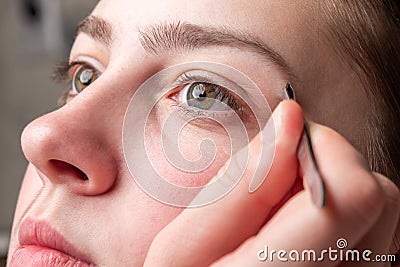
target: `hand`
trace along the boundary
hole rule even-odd
[[[283,101],[274,112],[273,116],[276,127],[276,149],[273,163],[267,178],[259,189],[251,195],[248,190],[251,177],[246,174],[232,192],[218,202],[204,207],[185,210],[156,236],[147,255],[145,266],[265,266],[286,266],[290,264],[298,266],[347,266],[345,262],[330,261],[326,254],[324,262],[311,261],[285,262],[279,261],[276,253],[273,261],[262,262],[258,258],[258,252],[268,246],[269,250],[284,250],[288,253],[293,250],[301,252],[306,249],[314,249],[317,253],[330,247],[337,250],[336,241],[340,238],[345,238],[348,244],[346,248],[359,250],[370,249],[374,254],[388,254],[400,212],[400,197],[398,188],[387,178],[371,171],[363,157],[341,136],[332,130],[317,124],[309,124],[316,157],[327,187],[327,202],[325,208],[319,209],[312,202],[308,190],[302,190],[293,196],[293,190],[299,177],[296,153],[303,126],[303,116],[301,108],[294,101]],[[355,266],[389,266],[375,261],[375,265],[362,262],[352,262]],[[259,147],[260,138],[256,137],[249,146],[254,148]],[[274,214],[276,207],[281,208]],[[271,219],[265,224],[267,217]],[[287,196],[292,196],[287,202]]]

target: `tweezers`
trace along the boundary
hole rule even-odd
[[[309,189],[313,203],[318,207],[323,208],[326,204],[326,190],[325,183],[320,171],[315,155],[310,134],[309,126],[307,120],[304,120],[303,132],[298,148],[297,155],[299,162],[300,167],[300,171],[306,181],[306,187]],[[297,102],[294,89],[289,82],[285,87],[285,91],[287,98]]]

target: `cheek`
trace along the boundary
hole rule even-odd
[[[25,213],[29,208],[36,197],[43,187],[42,181],[37,174],[35,169],[34,169],[33,165],[29,164],[25,174],[23,182],[20,190],[17,204],[14,216],[14,219],[11,236],[11,240],[9,249],[10,253],[16,247],[17,243],[17,230],[18,224]]]
[[[23,182],[20,190],[19,195],[17,206],[15,214],[15,219],[19,219],[35,199],[37,195],[43,187],[43,183],[32,164],[29,164],[25,174]]]
[[[104,232],[104,227],[108,229],[115,227],[115,222],[125,222],[118,224],[116,231],[108,231],[109,235],[107,239],[114,240],[117,235],[119,240],[126,240],[123,242],[117,242],[112,244],[113,248],[112,253],[115,253],[115,258],[119,258],[122,255],[130,255],[139,258],[145,256],[155,236],[169,223],[181,213],[183,209],[166,205],[150,197],[141,190],[133,181],[131,177],[124,179],[126,183],[123,186],[123,191],[118,193],[117,199],[113,200],[112,208],[108,210],[108,214],[112,214],[112,223],[106,226],[99,223],[99,230]],[[104,206],[110,207],[110,203],[104,203]],[[109,264],[114,267],[115,262]]]
[[[167,100],[165,100],[149,114],[145,130],[145,139],[146,155],[141,155],[149,160],[158,174],[166,180],[176,185],[187,187],[197,187],[205,185],[211,181],[235,152],[247,145],[259,130],[256,126],[256,121],[252,113],[244,120],[239,123],[236,116],[225,114],[218,114],[216,119],[206,118],[192,114],[187,114],[183,111],[175,112],[174,106]]]

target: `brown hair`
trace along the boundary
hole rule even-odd
[[[372,170],[382,173],[391,178],[400,188],[400,91],[398,87],[400,83],[400,3],[396,0],[327,0],[321,2],[321,9],[323,14],[327,19],[329,34],[339,44],[336,48],[338,53],[346,55],[351,59],[350,65],[357,73],[371,103],[370,126],[367,131],[368,141],[367,147],[360,148],[370,162]]]

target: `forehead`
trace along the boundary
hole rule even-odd
[[[138,22],[147,20],[148,18],[165,20],[178,18],[185,19],[195,22],[203,22],[211,19],[213,23],[232,24],[237,26],[241,25],[245,26],[259,26],[259,22],[266,20],[279,20],[287,22],[289,18],[299,21],[302,20],[303,15],[311,15],[318,6],[318,2],[314,1],[298,0],[294,1],[286,0],[254,0],[250,1],[234,0],[221,0],[217,1],[203,0],[196,1],[186,0],[170,0],[166,1],[152,0],[147,1],[137,0],[101,0],[95,11],[112,15],[117,15],[122,19],[127,19]]]
[[[318,15],[318,1],[294,0],[254,0],[250,1],[234,0],[223,0],[215,1],[203,0],[199,1],[179,0],[160,1],[156,0],[143,1],[121,0],[102,0],[92,14],[105,19],[110,23],[116,38],[121,42],[133,42],[138,38],[137,29],[160,23],[187,22],[198,25],[203,25],[217,27],[228,27],[245,33],[260,39],[285,58],[294,69],[298,69],[299,76],[304,75],[300,72],[304,69],[304,63],[313,64],[312,58],[320,58],[316,53],[326,54],[316,40],[321,31],[315,26],[322,24],[316,21],[322,20]],[[313,57],[305,52],[304,47],[313,52]]]
[[[163,22],[180,20],[203,25],[211,24],[214,26],[229,26],[265,36],[272,35],[284,35],[287,33],[297,36],[304,30],[309,30],[310,26],[315,28],[315,22],[319,1],[314,1],[298,0],[294,1],[288,0],[254,0],[250,1],[236,0],[221,0],[217,1],[203,0],[196,1],[184,0],[170,0],[166,1],[152,0],[147,1],[137,0],[101,0],[94,12],[117,24],[123,28],[135,25],[144,25],[155,22]]]

